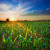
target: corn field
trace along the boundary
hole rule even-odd
[[[50,50],[50,21],[40,21],[42,22],[38,21],[25,21],[21,22],[0,22],[0,50]]]

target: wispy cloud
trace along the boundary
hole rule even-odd
[[[25,3],[23,4],[18,4],[17,6],[6,4],[0,4],[0,15],[4,15],[2,16],[6,15],[10,15],[15,16],[21,15],[24,11],[25,12],[33,7],[29,6],[28,7]]]
[[[38,11],[36,10],[30,10],[32,11],[28,11],[21,13],[24,14],[28,14]]]
[[[45,10],[50,10],[50,8],[48,8]]]
[[[9,11],[10,9],[10,7],[11,9],[13,5],[4,4],[0,4],[0,11]]]
[[[13,0],[11,1],[16,2],[16,0]]]

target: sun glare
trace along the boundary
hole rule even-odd
[[[15,19],[13,18],[9,19],[12,21],[15,21]]]

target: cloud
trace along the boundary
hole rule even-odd
[[[31,6],[26,6],[25,2],[24,4],[18,4],[17,6],[8,4],[0,4],[0,15],[4,15],[2,16],[7,15],[8,15],[11,16],[9,15],[16,16],[23,14],[22,13],[27,11],[28,10],[32,8]]]
[[[45,10],[50,10],[50,8],[48,8]]]
[[[0,11],[6,11],[10,10],[10,7],[11,9],[13,5],[4,4],[0,4]]]
[[[16,0],[13,0],[11,1],[16,2]]]
[[[30,14],[37,11],[38,10],[33,10],[29,11],[23,12],[23,14]]]

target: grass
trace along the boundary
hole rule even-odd
[[[0,22],[0,49],[3,50],[49,50],[50,48],[50,21],[40,21],[42,22],[38,21],[34,22],[36,21],[24,21],[22,22]]]

